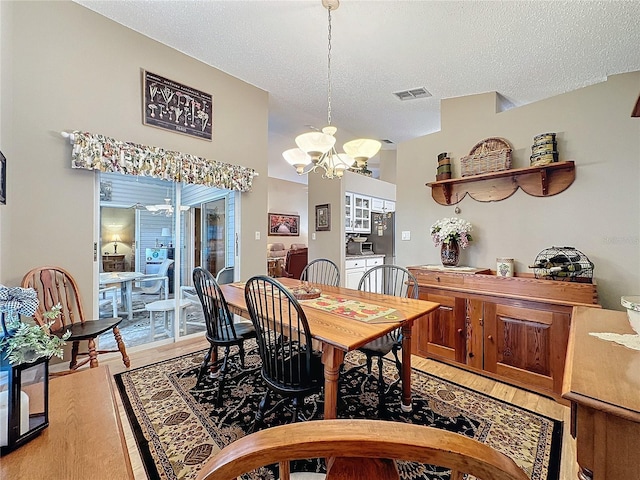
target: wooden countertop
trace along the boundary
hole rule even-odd
[[[624,334],[634,334],[629,324],[626,312],[584,307],[574,307],[567,354],[567,361],[563,384],[563,397],[572,401],[640,423],[640,352],[610,341],[603,340],[588,334],[592,332]]]
[[[67,480],[99,478],[120,479],[134,478],[118,413],[115,404],[110,372],[107,365],[51,379],[49,385],[49,425],[40,435],[16,450],[2,457],[0,464],[0,479],[63,479]]]

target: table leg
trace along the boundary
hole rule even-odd
[[[401,410],[404,412],[412,412],[411,380],[411,342],[413,322],[406,322],[402,327],[402,333],[403,337],[402,346],[402,393]]]
[[[322,355],[322,362],[324,366],[325,387],[324,392],[324,419],[333,419],[337,418],[337,408],[338,382],[340,370],[345,355],[344,351],[327,344],[323,344]]]
[[[132,311],[132,289],[133,281],[128,281],[124,283],[124,284],[126,295],[126,312],[128,319],[132,319],[133,316]]]

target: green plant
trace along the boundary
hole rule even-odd
[[[58,304],[42,315],[50,321],[43,325],[23,323],[17,314],[6,324],[10,335],[0,338],[0,349],[12,365],[32,362],[39,358],[56,356],[62,359],[63,355],[63,347],[71,334],[70,330],[60,337],[50,334],[50,328],[60,313],[62,306]]]

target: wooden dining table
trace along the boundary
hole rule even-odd
[[[434,302],[359,291],[342,287],[310,284],[321,289],[323,295],[327,295],[334,299],[338,298],[345,305],[354,302],[361,305],[374,307],[364,311],[378,310],[382,315],[376,317],[370,314],[368,318],[356,319],[349,312],[318,308],[317,302],[302,299],[300,303],[307,318],[312,337],[322,344],[322,362],[324,366],[325,389],[324,418],[329,419],[337,418],[337,402],[339,373],[346,353],[357,349],[369,342],[398,328],[402,328],[402,374],[401,378],[402,390],[401,409],[406,412],[412,411],[411,394],[411,337],[413,322],[438,308],[439,304]],[[220,285],[231,312],[250,319],[244,295],[244,284],[240,283]],[[300,285],[301,281],[284,277],[277,280],[290,290]]]

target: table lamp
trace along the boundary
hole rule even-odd
[[[114,254],[117,254],[117,243],[121,241],[120,235],[116,234],[113,236],[114,250]]]
[[[169,228],[165,227],[163,227],[160,236],[164,239],[169,238],[170,240],[171,236],[171,232]],[[166,246],[165,242],[164,244],[163,242],[163,246]]]

